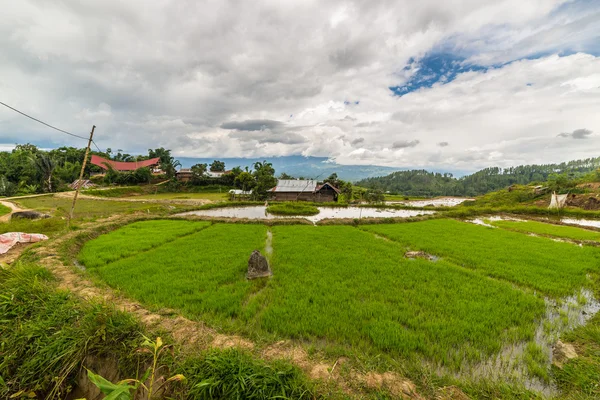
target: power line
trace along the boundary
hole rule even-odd
[[[53,129],[71,136],[85,140],[88,140],[88,138],[71,133],[51,125],[31,116],[8,105],[2,102],[0,102],[0,104],[24,116],[44,125]],[[95,145],[99,152],[103,152],[99,148],[94,141],[91,142]]]

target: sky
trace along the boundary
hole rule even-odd
[[[0,19],[0,101],[72,133],[84,136],[96,125],[95,140],[100,148],[121,149],[130,153],[146,153],[148,148],[166,147],[179,157],[264,157],[294,155],[326,157],[341,164],[376,165],[474,171],[484,167],[556,162],[600,156],[600,1],[594,0],[419,0],[316,1],[312,0],[197,1],[173,0],[34,1],[21,0],[4,7]],[[0,106],[0,150],[26,141],[47,148],[69,145],[84,147],[86,142],[49,129]]]

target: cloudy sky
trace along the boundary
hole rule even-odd
[[[19,0],[6,4],[0,17],[0,100],[70,132],[86,135],[95,123],[97,145],[136,153],[160,146],[171,148],[176,156],[221,157],[248,157],[286,155],[326,156],[342,164],[367,164],[472,170],[491,165],[506,166],[600,156],[600,0],[419,0],[315,1],[311,0],[197,1],[156,0],[50,1]],[[28,141],[47,148],[65,145],[86,145],[83,141],[55,132],[0,106],[0,148]]]

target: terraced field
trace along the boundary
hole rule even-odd
[[[492,357],[510,343],[531,343],[546,310],[544,298],[564,298],[591,284],[587,274],[598,272],[599,251],[594,247],[582,247],[505,230],[488,228],[451,220],[434,220],[412,223],[363,226],[359,229],[348,226],[277,226],[272,228],[272,253],[269,257],[274,274],[270,279],[247,281],[245,275],[248,258],[253,249],[265,250],[268,228],[262,225],[216,224],[178,220],[161,220],[135,223],[88,242],[81,251],[79,261],[109,284],[151,307],[167,307],[226,331],[240,333],[253,339],[272,341],[289,338],[341,354],[374,357],[378,354],[409,360],[422,360],[459,371],[465,362],[474,364]],[[436,261],[404,258],[406,250],[421,250],[439,257]]]

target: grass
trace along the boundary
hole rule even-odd
[[[10,269],[0,269],[0,343],[2,355],[0,359],[0,398],[26,398],[61,399],[73,397],[79,374],[85,374],[85,368],[100,368],[116,375],[115,380],[135,377],[148,367],[149,355],[140,351],[141,334],[151,335],[129,314],[115,310],[112,306],[91,301],[84,302],[65,291],[57,290],[56,283],[48,270],[39,266],[18,264]],[[268,363],[258,359],[251,353],[237,349],[206,351],[191,355],[182,352],[177,348],[159,360],[160,372],[171,371],[185,374],[186,381],[171,388],[174,393],[165,393],[166,398],[189,398],[210,399],[233,398],[307,398],[314,399],[319,398],[314,386],[297,367],[283,361]]]
[[[312,205],[295,202],[288,202],[284,203],[271,205],[266,208],[266,211],[271,214],[280,215],[290,215],[288,216],[300,215],[309,216],[318,214],[319,212],[318,208]]]
[[[444,261],[434,262],[403,259],[403,249],[396,244],[351,227],[273,226],[273,279],[248,281],[244,277],[250,251],[264,248],[266,228],[260,225],[218,224],[135,255],[125,249],[126,257],[113,262],[113,256],[129,245],[120,239],[118,231],[89,242],[82,251],[81,261],[95,257],[101,261],[87,266],[109,283],[149,306],[174,308],[191,317],[201,318],[214,326],[245,333],[251,336],[288,337],[328,344],[345,352],[363,351],[373,355],[379,352],[411,358],[423,357],[458,369],[464,360],[475,361],[499,351],[504,341],[527,340],[533,336],[533,321],[544,312],[543,300],[514,289],[510,284],[492,280]],[[142,236],[154,236],[155,230],[142,228],[146,221],[136,224],[138,241],[145,242]],[[187,221],[169,221],[173,226]]]
[[[576,227],[558,225],[545,223],[534,221],[523,221],[500,220],[496,221],[486,221],[490,224],[504,229],[527,233],[533,233],[538,235],[582,241],[600,241],[600,232],[588,230]]]
[[[123,258],[113,262],[92,264],[89,269],[102,277],[109,285],[123,290],[140,301],[151,306],[175,308],[190,316],[202,315],[218,324],[230,325],[228,320],[235,317],[240,313],[244,299],[256,284],[245,279],[248,258],[253,250],[265,248],[266,227],[259,225],[215,225],[208,228],[139,253],[136,257]],[[90,242],[89,246],[97,247],[96,258],[112,261],[112,254],[118,249],[101,245],[110,239],[111,233],[106,238],[102,236]],[[144,234],[159,237],[160,233],[146,229]],[[182,225],[187,226],[188,221],[171,221]],[[138,240],[143,241],[143,232],[138,232]],[[129,243],[120,241],[123,247],[129,247]]]
[[[74,219],[107,217],[117,214],[127,214],[137,212],[156,213],[167,212],[173,210],[167,206],[151,203],[104,200],[78,199],[74,214]],[[46,196],[24,199],[19,199],[18,203],[24,207],[50,213],[52,215],[62,217],[67,216],[71,208],[72,203],[72,199],[53,196]]]
[[[479,226],[453,220],[437,219],[413,223],[389,225],[363,226],[362,229],[387,237],[413,250],[422,250],[494,278],[508,281],[526,287],[538,290],[548,295],[564,297],[571,294],[583,286],[589,286],[590,282],[586,275],[590,272],[598,270],[600,253],[596,249],[589,247],[581,248],[568,243],[557,243],[544,238],[532,237],[519,233]]]
[[[6,215],[12,211],[12,209],[8,207],[1,204],[0,205],[0,216]]]
[[[139,199],[160,200],[199,200],[222,201],[226,201],[230,198],[227,192],[219,193],[218,192],[214,193],[206,192],[207,193],[198,192],[200,193],[189,192],[159,193],[153,194],[147,194],[135,197]]]
[[[180,371],[188,378],[189,393],[187,398],[201,399],[316,399],[315,394],[298,368],[293,366],[286,362],[276,361],[271,364],[253,358],[247,353],[234,349],[221,351],[213,350],[200,359],[187,361],[180,367]]]
[[[107,235],[103,235],[96,239],[88,242],[84,245],[78,258],[80,262],[88,268],[96,268],[120,259],[129,257],[173,241],[182,236],[192,234],[209,226],[210,222],[175,221],[168,220],[155,220],[132,223]]]
[[[2,353],[0,364],[0,397],[5,398],[13,397],[65,398],[73,384],[82,362],[88,356],[105,357],[109,355],[121,359],[120,365],[126,367],[128,355],[122,351],[128,346],[134,347],[133,341],[137,338],[138,324],[132,317],[109,306],[96,303],[81,303],[67,292],[56,290],[51,273],[42,267],[18,265],[8,270],[0,269],[0,342]]]
[[[143,187],[135,186],[131,186],[127,187],[122,187],[99,189],[93,189],[83,190],[82,193],[83,194],[100,197],[108,197],[112,198],[117,197],[121,197],[138,195],[144,193]]]
[[[51,236],[66,229],[66,221],[59,218],[50,218],[46,219],[33,220],[23,219],[12,219],[5,223],[0,223],[0,234],[11,232],[16,232],[39,233]]]

